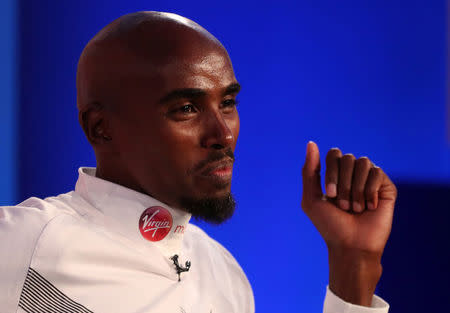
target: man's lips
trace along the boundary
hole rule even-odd
[[[203,176],[216,176],[226,178],[231,175],[232,172],[233,162],[232,160],[226,160],[224,161],[215,162],[211,164],[210,164],[204,169],[199,173]]]

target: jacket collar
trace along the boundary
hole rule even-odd
[[[79,170],[79,177],[74,191],[98,211],[95,215],[105,220],[102,222],[110,230],[118,232],[140,246],[149,247],[155,246],[159,248],[164,256],[170,256],[180,253],[184,232],[188,226],[191,214],[171,207],[149,196],[125,187],[99,178],[95,176],[96,168],[81,167]]]

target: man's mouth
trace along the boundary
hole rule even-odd
[[[226,180],[231,179],[232,173],[233,164],[233,160],[227,159],[229,160],[224,160],[207,165],[205,169],[200,172],[201,175],[222,180]]]

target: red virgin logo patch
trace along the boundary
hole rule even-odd
[[[147,208],[142,214],[139,220],[139,229],[141,233],[144,238],[150,241],[159,241],[165,238],[170,231],[171,230],[173,221],[170,212],[166,209],[162,207],[158,206],[152,206],[154,207]]]

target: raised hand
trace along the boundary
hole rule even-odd
[[[320,157],[317,145],[313,142],[308,142],[305,163],[303,167],[303,187],[302,208],[316,227],[326,242],[329,254],[330,276],[330,289],[341,298],[352,303],[369,306],[377,283],[381,275],[381,257],[391,230],[394,206],[397,195],[396,187],[382,169],[376,166],[366,157],[357,159],[351,154],[342,155],[341,150],[334,148],[329,151],[326,158],[326,166],[325,183],[327,194],[323,194],[321,185],[320,168]]]

